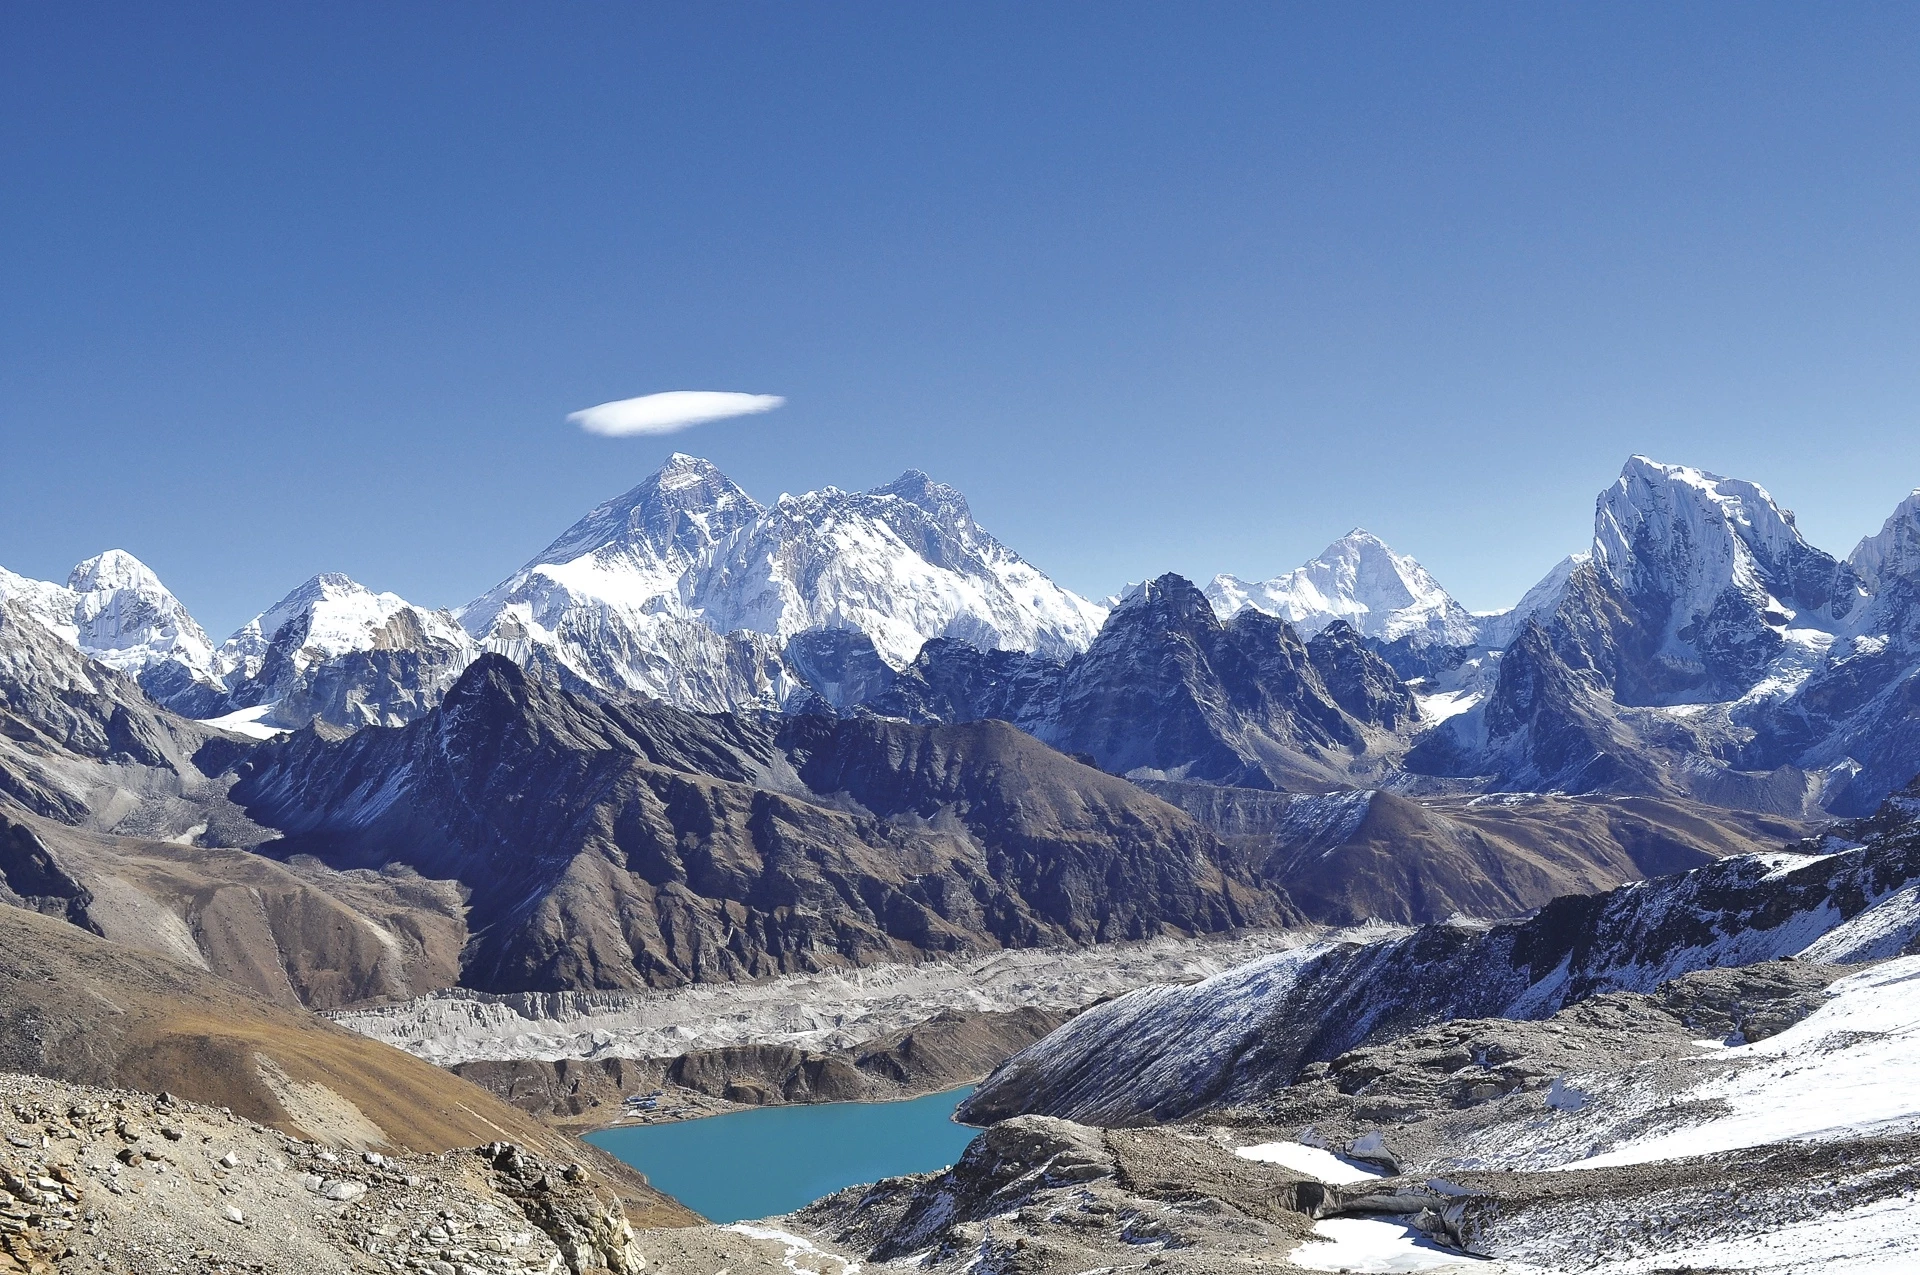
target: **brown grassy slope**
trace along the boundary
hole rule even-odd
[[[554,1158],[590,1162],[621,1187],[637,1224],[664,1225],[692,1222],[692,1215],[615,1162],[548,1129],[480,1088],[426,1063],[301,1011],[272,1005],[205,973],[97,938],[63,921],[8,907],[0,917],[0,1067],[69,1081],[166,1092],[240,1114],[298,1137],[348,1146],[379,1146],[431,1153],[507,1139]]]

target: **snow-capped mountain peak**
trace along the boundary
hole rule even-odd
[[[114,549],[84,561],[73,569],[65,586],[0,571],[0,597],[11,597],[27,614],[90,657],[141,680],[152,691],[157,684],[172,689],[209,681],[214,646],[206,633],[146,565],[127,551]]]
[[[912,504],[933,517],[939,524],[950,529],[979,530],[972,518],[970,508],[963,494],[955,488],[935,481],[922,471],[913,468],[890,483],[871,489],[868,494],[876,496],[893,496]]]
[[[157,576],[141,561],[125,550],[112,549],[75,565],[65,587],[75,592],[96,592],[130,589],[162,594],[168,593]]]
[[[1476,641],[1476,626],[1472,618],[1414,558],[1395,553],[1384,541],[1358,527],[1333,543],[1312,561],[1266,581],[1250,583],[1230,575],[1216,576],[1205,592],[1223,618],[1247,606],[1287,619],[1304,635],[1310,636],[1340,618],[1363,634],[1388,642],[1409,638],[1416,645],[1466,646]]]
[[[1480,642],[1493,650],[1503,649],[1513,641],[1529,619],[1547,620],[1564,596],[1570,579],[1577,569],[1591,560],[1591,553],[1583,552],[1569,555],[1557,562],[1541,580],[1530,588],[1515,606],[1503,611],[1475,614],[1480,626]]]
[[[1863,539],[1848,558],[1848,563],[1870,589],[1880,589],[1883,580],[1895,577],[1920,580],[1920,489],[1916,489],[1897,506],[1878,533]]]
[[[318,715],[337,724],[400,724],[430,707],[478,652],[478,647],[448,612],[417,607],[393,593],[375,592],[341,573],[323,573],[309,579],[227,639],[215,656],[215,671],[226,691],[221,709],[269,709],[267,716],[252,719],[268,725],[297,729]]]
[[[1789,514],[1759,485],[1686,466],[1664,464],[1635,455],[1597,502],[1593,551],[1594,563],[1628,593],[1656,590],[1673,601],[1672,629],[1679,630],[1708,614],[1730,588],[1753,606],[1779,613],[1803,626],[1830,627],[1850,612],[1864,592],[1853,572],[1804,540]]]
[[[1104,609],[1061,588],[976,524],[961,493],[912,470],[893,482],[865,493],[830,488],[784,497],[713,555],[682,592],[689,605],[718,631],[747,630],[785,641],[798,633],[817,628],[851,628],[866,633],[884,662],[903,669],[930,638],[956,638],[983,649],[1019,649],[1062,659],[1086,648],[1105,617]]]
[[[916,470],[868,493],[825,488],[760,505],[709,462],[677,453],[639,486],[590,512],[517,574],[459,612],[462,624],[483,646],[522,661],[551,658],[581,682],[606,689],[641,690],[696,709],[779,705],[800,685],[781,655],[788,641],[809,629],[852,629],[868,635],[884,662],[904,668],[929,638],[952,636],[982,647],[1033,650],[1062,657],[1084,648],[1104,618],[1105,610],[1060,588],[978,526],[962,494]]]
[[[321,573],[308,580],[234,634],[221,648],[219,663],[223,675],[257,676],[261,660],[274,645],[285,645],[291,669],[301,673],[315,663],[358,651],[417,645],[422,640],[470,645],[470,640],[446,612],[417,607],[392,592],[376,592],[340,573]]]
[[[624,494],[595,508],[544,550],[528,565],[563,564],[587,553],[647,555],[663,563],[688,563],[763,511],[761,506],[710,461],[675,452],[650,476]]]

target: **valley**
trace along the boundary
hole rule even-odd
[[[1594,538],[1505,613],[1471,615],[1417,562],[1358,529],[1309,564],[1265,581],[1162,575],[1097,604],[1062,589],[974,522],[964,496],[916,472],[867,493],[827,488],[761,505],[709,463],[677,454],[465,607],[437,611],[322,573],[217,645],[141,562],[119,550],[82,563],[64,585],[0,573],[0,1054],[27,1137],[5,1258],[21,1270],[142,1270],[156,1250],[184,1270],[293,1268],[211,1238],[279,1209],[304,1269],[836,1270],[906,1260],[927,1271],[1203,1270],[1488,1259],[1516,1272],[1734,1254],[1766,1231],[1714,1208],[1684,1167],[1705,1156],[1784,1227],[1893,1209],[1914,1111],[1897,1057],[1918,920],[1920,496],[1843,560],[1812,547],[1762,487],[1636,456],[1597,501]],[[925,1101],[972,1085],[951,1166],[833,1190],[780,1219],[713,1228],[579,1134],[711,1116],[809,1122],[832,1105]],[[1812,1073],[1886,1099],[1856,1126],[1816,1126],[1780,1092],[1782,1049]],[[255,1181],[121,1132],[104,1110],[180,1120],[266,1171]],[[358,1156],[371,1206],[307,1189],[294,1166]],[[169,1167],[184,1194],[151,1217],[126,1203],[124,1180]],[[1678,1201],[1704,1221],[1655,1233],[1643,1221]],[[486,1245],[422,1239],[458,1216]]]

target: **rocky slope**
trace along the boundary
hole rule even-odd
[[[1162,1120],[1233,1102],[1289,1082],[1306,1066],[1375,1040],[1449,1017],[1536,1018],[1608,990],[1647,991],[1687,971],[1789,958],[1848,963],[1899,954],[1920,934],[1920,786],[1875,814],[1793,854],[1745,856],[1602,894],[1561,898],[1525,921],[1500,925],[1440,924],[1377,941],[1341,940],[1278,954],[1191,986],[1143,989],[1089,1012],[1009,1062],[966,1105],[971,1118],[990,1120],[1025,1112],[1120,1124]]]
[[[1306,1068],[1300,1079],[1178,1125],[1131,1129],[1091,1127],[1045,1116],[1014,1116],[980,1136],[951,1170],[849,1189],[801,1211],[786,1223],[815,1242],[878,1263],[910,1256],[919,1269],[1059,1273],[1104,1267],[1202,1272],[1228,1269],[1488,1272],[1497,1275],[1561,1272],[1907,1270],[1920,1254],[1910,1170],[1920,1146],[1909,1039],[1920,1026],[1920,1007],[1909,988],[1919,957],[1858,971],[1800,962],[1696,972],[1645,993],[1605,993],[1539,1021],[1446,1021]]]
[[[222,1108],[295,1137],[321,1141],[342,1149],[437,1153],[507,1136],[542,1154],[600,1163],[632,1198],[673,1211],[634,1178],[468,1083],[403,1053],[301,1011],[271,1005],[218,978],[158,956],[113,944],[55,919],[15,911],[0,930],[0,1069],[76,1084],[167,1093]]]
[[[481,1146],[432,1154],[361,1151],[263,1126],[227,1109],[139,1091],[68,1084],[17,1074],[0,1074],[0,1129],[0,1271],[39,1275],[77,1270],[143,1275],[160,1270],[210,1275],[427,1271],[603,1271],[633,1275],[649,1266],[633,1224],[686,1224],[692,1215],[634,1185],[618,1166],[584,1165],[574,1156],[548,1157],[497,1138]]]
[[[217,734],[159,710],[129,677],[85,655],[29,616],[15,600],[0,600],[0,768],[0,795],[28,810],[73,823],[89,822],[108,827],[165,826],[183,813],[178,801],[205,778],[192,759]]]
[[[1716,807],[1677,799],[1530,795],[1419,801],[1374,788],[1318,796],[1143,780],[1143,786],[1184,810],[1242,853],[1261,879],[1281,888],[1308,919],[1325,925],[1354,925],[1373,920],[1401,923],[1437,922],[1459,915],[1492,918],[1519,916],[1566,894],[1591,894],[1641,879],[1680,871],[1729,856],[1777,849],[1812,830],[1805,821]]]
[[[434,879],[458,881],[467,896],[469,933],[461,981],[483,989],[634,987],[763,975],[923,953],[1222,930],[1285,916],[1185,815],[1120,780],[1075,763],[1001,723],[943,727],[801,717],[782,724],[685,713],[652,700],[596,702],[544,684],[500,657],[476,662],[435,711],[402,729],[372,728],[340,740],[310,729],[249,757],[232,797],[285,836],[262,849],[282,859],[311,854],[336,870],[408,867]]]

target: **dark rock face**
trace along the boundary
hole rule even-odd
[[[1411,727],[1418,722],[1418,709],[1393,665],[1387,662],[1345,621],[1335,621],[1307,642],[1308,658],[1335,704],[1354,720],[1392,732]]]
[[[0,816],[0,902],[61,918],[99,935],[101,931],[86,910],[93,900],[92,892],[62,869],[51,852],[27,826]]]
[[[801,679],[831,712],[883,699],[892,691],[899,677],[881,658],[867,634],[855,629],[814,629],[793,635],[787,642],[782,655],[789,670]],[[788,712],[807,711],[807,703],[788,702]]]
[[[1364,1044],[1452,1018],[1539,1018],[1611,990],[1651,993],[1660,983],[1690,970],[1743,966],[1784,957],[1851,963],[1920,949],[1920,929],[1907,908],[1910,884],[1920,879],[1920,783],[1876,813],[1802,850],[1861,844],[1813,858],[1743,857],[1603,894],[1560,898],[1523,922],[1485,927],[1458,924],[1426,926],[1389,941],[1322,944],[1258,961],[1195,986],[1146,988],[1089,1011],[1003,1066],[962,1109],[962,1118],[978,1124],[1026,1112],[1119,1125],[1164,1121],[1285,1086],[1309,1063],[1328,1060]],[[1884,902],[1889,911],[1862,921],[1861,916]]]
[[[233,792],[253,815],[287,834],[270,852],[313,855],[338,868],[404,864],[471,890],[464,984],[491,991],[660,985],[755,976],[936,952],[1223,930],[1287,914],[1222,859],[1218,844],[1176,810],[1121,781],[1079,765],[999,722],[950,727],[798,716],[779,726],[729,715],[692,715],[643,699],[599,704],[532,680],[504,658],[482,657],[433,713],[401,729],[368,729],[337,741],[310,730],[254,755]]]
[[[66,762],[99,763],[151,769],[177,781],[183,776],[199,777],[189,758],[211,733],[159,710],[132,680],[80,654],[8,602],[0,600],[0,797],[10,798],[29,811],[72,824],[87,815],[87,803],[74,784],[57,773]]]
[[[1543,622],[1529,619],[1500,657],[1494,684],[1483,705],[1424,734],[1405,755],[1404,767],[1414,775],[1471,777],[1476,784],[1506,791],[1634,794],[1695,800],[1798,817],[1817,811],[1825,796],[1822,781],[1809,771],[1741,744],[1752,732],[1741,732],[1716,708],[1688,717],[1626,707],[1615,695],[1615,673],[1632,660],[1622,654],[1618,636],[1639,632],[1620,595],[1588,565],[1572,572],[1565,601]]]
[[[962,721],[997,718],[1015,723],[1062,751],[1091,758],[1102,769],[1119,775],[1140,772],[1244,787],[1325,789],[1340,786],[1349,776],[1377,771],[1401,746],[1419,717],[1412,696],[1387,665],[1346,624],[1336,624],[1305,644],[1284,621],[1247,608],[1223,623],[1201,591],[1177,575],[1154,580],[1115,610],[1088,650],[1062,665],[1011,652],[978,652],[957,643],[930,643],[897,686],[869,706],[876,712],[918,720]]]
[[[874,712],[917,722],[960,722],[997,718],[1028,729],[1036,728],[1055,700],[1064,666],[1044,657],[1021,651],[985,650],[952,639],[935,639],[926,643],[912,665],[902,672],[888,690],[863,705]]]

